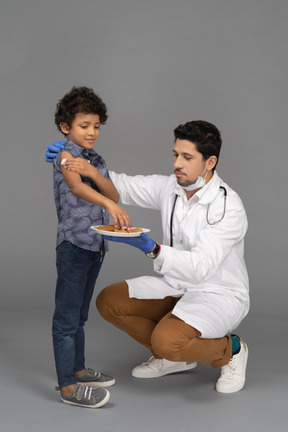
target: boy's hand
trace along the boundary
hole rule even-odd
[[[126,212],[125,210],[124,210],[114,202],[113,201],[109,199],[107,205],[104,206],[113,219],[113,221],[114,225],[122,228],[126,228],[129,230],[132,226],[132,224],[130,218]]]
[[[57,142],[53,142],[52,144],[48,145],[47,150],[45,154],[46,158],[46,162],[51,163],[56,156],[58,152],[64,148],[66,143],[65,141],[61,141]]]
[[[79,175],[91,178],[93,175],[93,171],[98,169],[90,165],[89,161],[82,158],[73,158],[71,159],[66,159],[64,163],[63,164],[64,168],[68,170],[79,174]]]

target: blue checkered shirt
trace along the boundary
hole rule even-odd
[[[61,172],[61,152],[59,152],[53,162],[54,172],[54,196],[58,219],[57,240],[57,246],[65,240],[81,248],[93,251],[97,251],[101,250],[103,244],[103,240],[101,236],[91,229],[91,225],[105,225],[109,223],[109,215],[105,209],[97,205],[95,205],[73,195]],[[79,157],[88,160],[105,178],[110,179],[109,174],[104,159],[93,150],[89,150],[81,147],[68,140],[64,150],[68,152],[75,158]],[[93,189],[99,192],[97,186],[87,177],[81,176],[82,181]],[[104,241],[104,248],[108,251],[107,243],[108,242]]]

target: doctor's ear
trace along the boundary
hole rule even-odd
[[[70,130],[70,129],[67,123],[63,122],[61,123],[60,124],[60,128],[63,134],[68,135],[68,134]]]
[[[208,161],[207,168],[208,170],[212,170],[215,166],[217,162],[217,157],[213,155],[212,157],[211,155]]]

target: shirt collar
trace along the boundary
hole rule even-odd
[[[88,158],[90,158],[98,156],[94,149],[89,149],[91,150],[82,147],[69,140],[68,140],[66,144],[68,144],[68,143],[74,147],[75,151],[76,157],[80,155],[81,154]]]

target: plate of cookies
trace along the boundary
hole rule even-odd
[[[122,228],[118,227],[114,227],[116,226],[111,224],[109,225],[105,225],[103,226],[99,225],[95,226],[91,226],[91,228],[97,232],[99,234],[108,236],[127,237],[137,237],[144,233],[150,232],[150,229],[144,228],[133,227],[129,230]]]

